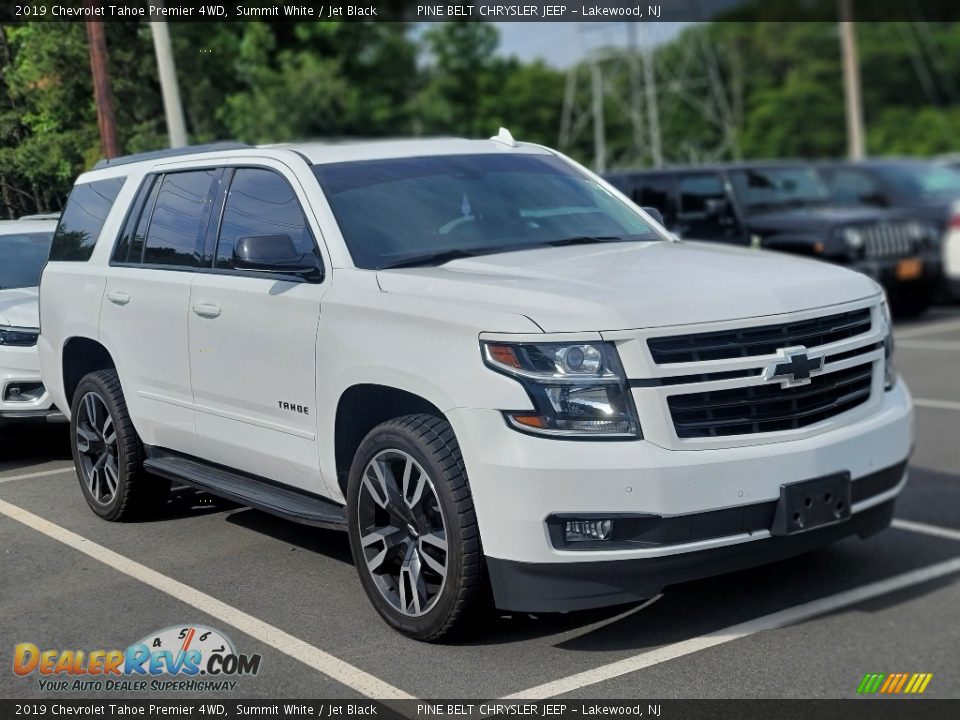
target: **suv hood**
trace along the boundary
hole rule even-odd
[[[38,288],[0,289],[0,325],[4,325],[28,328],[39,328]]]
[[[840,206],[816,206],[800,208],[751,212],[746,218],[746,223],[751,230],[762,231],[782,231],[823,230],[839,225],[871,223],[903,217],[903,213],[889,210],[855,206],[846,207]]]
[[[774,252],[696,242],[671,243],[663,241],[536,249],[457,260],[438,267],[378,271],[378,281],[383,292],[421,296],[455,314],[457,303],[527,316],[546,332],[581,332],[645,328],[750,318],[834,305],[877,295],[880,287],[867,277],[821,261],[809,260]]]

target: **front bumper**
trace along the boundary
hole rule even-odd
[[[889,500],[855,514],[847,521],[796,535],[776,537],[703,551],[645,559],[562,564],[550,563],[525,563],[487,558],[487,566],[494,592],[495,604],[500,609],[517,612],[564,612],[634,602],[653,597],[669,585],[739,570],[788,558],[855,534],[865,538],[888,527],[893,517],[894,500]]]
[[[901,289],[931,288],[935,290],[939,287],[943,280],[944,269],[940,251],[930,251],[917,256],[895,258],[869,259],[856,260],[849,264],[849,268],[865,274],[874,279],[890,292],[895,292]],[[899,268],[901,262],[911,260],[916,258],[922,261],[922,273],[918,276],[905,278],[901,276]]]
[[[31,423],[64,422],[66,417],[55,407],[49,392],[45,390],[36,399],[26,400],[10,400],[8,390],[13,386],[35,383],[42,383],[36,347],[2,347],[0,351],[0,426],[5,425]]]
[[[447,412],[458,438],[470,481],[481,536],[498,606],[510,609],[539,610],[598,606],[646,597],[654,586],[723,571],[724,564],[713,559],[731,553],[742,566],[760,562],[775,547],[787,550],[806,543],[821,544],[854,532],[865,534],[877,525],[861,519],[861,514],[897,498],[905,483],[902,468],[912,449],[914,432],[912,400],[904,384],[899,382],[865,413],[836,418],[825,431],[794,439],[715,449],[668,449],[649,441],[568,441],[533,437],[511,430],[497,411],[458,408]],[[639,514],[671,518],[704,514],[729,524],[728,510],[762,505],[779,499],[781,486],[846,471],[856,485],[876,487],[869,478],[899,466],[902,472],[877,493],[854,495],[850,520],[809,534],[810,539],[771,538],[769,531],[702,533],[678,538],[671,531],[668,542],[639,543],[629,548],[574,550],[556,546],[550,537],[549,518],[564,514],[600,515]],[[558,591],[556,582],[546,581],[544,593],[515,588],[539,578],[575,578],[582,572],[607,584],[605,592]],[[684,573],[631,577],[649,562],[652,567],[681,567]],[[528,596],[541,605],[535,607],[522,598]]]

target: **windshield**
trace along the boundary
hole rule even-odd
[[[893,187],[896,194],[912,200],[921,200],[946,195],[960,195],[960,172],[946,166],[922,163],[898,163],[889,165],[877,165],[877,172],[887,183]]]
[[[825,203],[830,197],[828,188],[812,167],[782,167],[780,168],[756,168],[734,171],[731,175],[734,191],[740,203],[748,210]]]
[[[317,165],[314,170],[330,204],[357,267],[375,270],[415,262],[420,258],[433,258],[440,262],[458,257],[582,241],[656,240],[661,239],[632,206],[620,200],[559,158],[545,155],[483,154],[408,158]]]
[[[39,285],[40,275],[48,257],[53,236],[53,232],[37,232],[0,235],[0,289],[35,287]]]

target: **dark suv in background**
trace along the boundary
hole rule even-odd
[[[820,258],[856,269],[874,278],[886,288],[895,312],[906,317],[923,313],[935,297],[941,278],[940,227],[924,215],[901,209],[886,209],[873,206],[838,206],[816,168],[806,163],[757,163],[614,173],[605,178],[639,205],[659,209],[668,228],[682,238],[722,242],[783,251]]]
[[[937,228],[938,234],[946,240],[947,233],[960,227],[960,169],[947,163],[907,158],[887,158],[858,161],[832,161],[818,164],[818,168],[828,185],[833,201],[841,205],[904,209],[916,215]],[[953,269],[946,288],[953,300],[960,300],[960,285],[955,278],[957,269]]]

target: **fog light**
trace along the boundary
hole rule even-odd
[[[35,401],[43,395],[44,391],[44,386],[40,383],[19,383],[8,385],[4,394],[4,400],[10,402],[28,402]]]
[[[613,525],[613,520],[577,520],[566,522],[565,531],[565,540],[568,542],[577,542],[595,540],[607,540],[612,537]]]

